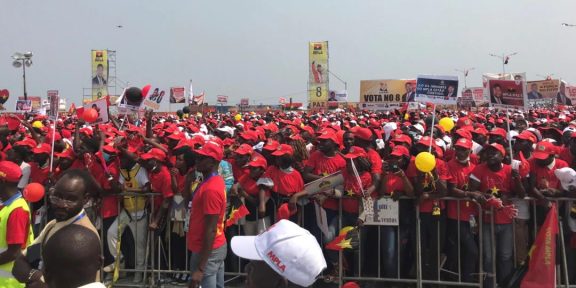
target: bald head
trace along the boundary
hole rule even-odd
[[[100,242],[97,234],[85,227],[78,225],[72,224],[66,226],[54,234],[47,242],[43,250],[43,258],[45,265],[45,279],[49,287],[69,288],[79,287],[96,281],[96,275],[101,266],[102,258]]]

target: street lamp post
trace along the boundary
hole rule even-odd
[[[467,77],[470,71],[474,70],[476,68],[472,67],[471,68],[461,69],[463,70],[459,69],[455,69],[455,71],[461,72],[464,76],[464,84],[465,84],[464,88],[467,88]]]
[[[562,23],[561,24],[562,26],[569,27],[576,27],[576,24]]]
[[[490,54],[489,55],[493,57],[495,57],[501,59],[502,63],[502,77],[504,80],[505,76],[505,65],[508,64],[510,57],[518,54],[518,52],[514,52],[514,53],[507,54],[503,53],[502,55]]]
[[[347,82],[343,80],[332,72],[333,71],[328,70],[329,73],[337,79],[344,84],[345,89],[347,92]]]
[[[30,67],[32,65],[32,61],[31,59],[33,55],[33,53],[32,52],[28,52],[24,53],[17,52],[12,55],[12,57],[14,60],[12,64],[15,68],[19,68],[22,67],[23,71],[23,84],[24,96],[24,100],[27,100],[26,77],[26,67]]]

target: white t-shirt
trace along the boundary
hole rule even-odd
[[[23,189],[29,182],[29,180],[31,172],[31,166],[26,162],[22,162],[22,163],[20,166],[22,172],[22,176],[18,184],[18,188]]]

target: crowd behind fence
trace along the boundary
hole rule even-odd
[[[519,267],[529,252],[548,210],[547,206],[532,198],[525,198],[530,207],[528,219],[515,219],[508,236],[512,239],[512,255],[498,253],[501,243],[494,242],[498,224],[486,223],[481,216],[466,221],[446,219],[445,212],[435,220],[436,240],[422,234],[425,223],[421,219],[417,200],[404,197],[399,200],[398,226],[378,225],[363,225],[358,230],[358,245],[353,249],[344,249],[338,252],[326,250],[324,254],[337,252],[339,277],[327,287],[340,287],[348,281],[355,281],[360,284],[373,283],[399,284],[408,287],[420,287],[434,285],[461,287],[498,287],[492,271],[499,271],[497,261],[512,261],[513,271]],[[118,265],[118,279],[110,278],[115,272],[103,273],[102,278],[108,281],[112,286],[161,287],[165,284],[186,285],[186,275],[190,275],[188,253],[186,245],[187,220],[171,211],[165,225],[156,231],[148,230],[148,216],[137,219],[129,217],[120,221],[123,211],[116,218],[117,227],[101,219],[96,221],[99,225],[105,255],[112,251],[110,236],[118,237],[119,246],[113,247],[121,256],[113,262]],[[576,241],[572,240],[576,230],[576,215],[572,212],[573,198],[549,198],[551,203],[556,203],[559,222],[559,233],[557,238],[556,271],[557,287],[576,287]],[[226,260],[226,281],[235,287],[242,287],[244,268],[247,262],[236,257],[229,248]],[[225,232],[228,243],[233,236],[244,235],[243,223],[241,219],[237,224],[229,227]],[[118,200],[128,196],[146,197],[150,203],[149,209],[154,209],[154,193],[123,193],[118,195]],[[304,221],[308,209],[299,209],[294,219],[301,227],[310,227]],[[467,201],[477,206],[480,216],[483,211],[482,205],[470,199],[447,197],[438,200],[457,201]],[[121,281],[132,273],[143,273],[143,283]],[[338,230],[344,227],[341,208],[338,217]],[[525,242],[518,238],[519,232],[529,232]],[[179,274],[180,283],[165,280]],[[136,247],[143,240],[145,244],[144,252]],[[489,268],[484,260],[490,256],[492,260]],[[326,244],[321,233],[318,240],[322,245]],[[118,229],[117,235],[111,235],[112,229]],[[132,225],[142,220],[146,225]],[[466,240],[462,235],[473,236]],[[460,205],[456,205],[458,212],[460,216]],[[186,210],[187,205],[178,204]],[[147,215],[153,215],[153,211],[148,211]],[[316,285],[325,280],[319,279]],[[463,229],[470,232],[463,234]],[[497,245],[490,245],[487,240]]]

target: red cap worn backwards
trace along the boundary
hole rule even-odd
[[[209,157],[221,162],[224,156],[223,147],[217,143],[213,141],[208,141],[204,143],[204,144],[200,149],[196,149],[194,150],[197,154]]]
[[[18,183],[22,175],[22,172],[20,167],[16,164],[10,161],[0,161],[0,180],[2,180],[11,183]]]
[[[153,148],[148,151],[148,152],[141,155],[140,158],[143,160],[155,159],[159,161],[164,161],[166,157],[166,156],[165,152],[157,148]]]
[[[292,146],[286,144],[282,144],[280,145],[279,145],[276,151],[272,152],[272,155],[277,156],[289,155],[293,155],[294,152]]]
[[[533,157],[536,159],[543,160],[547,159],[550,155],[552,155],[556,153],[556,147],[550,142],[546,141],[542,141],[537,144],[535,150],[534,148]]]

